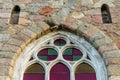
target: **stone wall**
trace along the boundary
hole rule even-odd
[[[92,0],[85,2],[85,0],[0,0],[0,80],[12,80],[12,74],[14,69],[15,61],[28,45],[37,39],[51,32],[61,30],[68,31],[73,33],[79,36],[82,36],[96,48],[103,58],[106,64],[108,71],[110,80],[119,80],[120,78],[120,69],[119,71],[120,63],[120,12],[120,1],[118,0]],[[105,4],[109,5],[112,19],[112,23],[108,24],[103,24],[101,14],[101,7],[104,3]],[[11,17],[11,13],[13,8],[17,4],[21,9],[20,15],[19,22],[18,24],[9,24],[9,21]]]

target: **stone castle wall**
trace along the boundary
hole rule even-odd
[[[28,45],[40,37],[54,31],[61,30],[72,32],[78,35],[83,37],[89,42],[96,48],[103,58],[106,64],[110,80],[119,80],[120,78],[120,68],[119,70],[120,64],[120,13],[120,0],[68,0],[0,0],[0,80],[12,80],[12,74],[14,69],[15,61]],[[102,18],[101,15],[101,6],[106,3],[109,7],[112,20],[112,23],[108,24],[103,24]],[[21,10],[20,11],[19,23],[17,24],[10,24],[11,17],[12,11],[15,5],[19,6]]]

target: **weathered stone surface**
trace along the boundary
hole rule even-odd
[[[98,40],[95,40],[93,43],[96,48],[100,47],[102,45],[108,44],[112,43],[112,40],[110,38],[106,37]]]
[[[22,33],[17,33],[13,35],[12,36],[12,37],[25,42],[27,45],[31,40],[31,38]]]
[[[117,48],[116,44],[106,44],[108,45],[103,45],[98,48],[100,49],[98,49],[100,53],[103,53],[109,51],[118,50],[118,46]]]
[[[19,18],[19,24],[27,24],[31,23],[31,21],[27,19],[23,18]]]
[[[13,45],[21,47],[23,49],[24,49],[26,45],[25,46],[25,42],[17,39],[11,38],[10,41],[9,39],[7,43]]]
[[[108,68],[109,75],[119,76],[120,72],[120,65],[109,65]]]
[[[110,75],[109,80],[120,80],[120,76],[111,76]]]
[[[116,44],[117,44],[117,45],[120,50],[120,40],[118,40]]]
[[[120,50],[114,50],[112,51],[104,52],[103,55],[104,58],[119,58],[120,56]]]
[[[17,54],[13,52],[10,52],[0,51],[0,58],[6,58],[10,59],[8,58],[12,59],[10,58],[15,58],[15,57]]]
[[[0,80],[10,80],[10,77],[8,76],[0,76]]]
[[[106,58],[105,61],[107,64],[107,65],[114,64],[112,65],[119,64],[120,64],[120,58]]]
[[[0,50],[3,51],[9,52],[20,53],[21,52],[21,48],[17,46],[6,44],[4,44],[1,48]]]
[[[65,3],[65,0],[56,0],[52,2],[52,7],[55,8],[62,8]]]
[[[0,65],[3,65],[7,66],[11,65],[12,67],[13,63],[13,60],[9,58],[0,58]]]
[[[46,7],[41,8],[39,12],[39,14],[43,15],[48,16],[51,14],[52,14],[53,10],[54,9],[48,6],[44,6]]]
[[[76,19],[79,19],[85,16],[82,12],[74,12],[70,14],[72,15],[71,16]]]
[[[35,39],[37,34],[26,28],[27,29],[23,29],[21,32],[30,37],[33,39]]]
[[[12,70],[11,71],[11,66],[0,65],[0,69],[1,73],[0,71],[0,76],[6,76],[4,75],[9,76]]]
[[[10,34],[0,34],[0,41],[8,41],[10,37]]]

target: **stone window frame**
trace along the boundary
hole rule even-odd
[[[84,62],[88,64],[95,70],[96,76],[96,80],[108,80],[108,75],[106,67],[104,62],[101,56],[100,55],[93,46],[89,44],[86,40],[81,37],[75,35],[71,33],[62,31],[57,31],[59,32],[50,33],[40,38],[29,45],[28,46],[24,51],[23,54],[22,53],[18,59],[17,58],[16,64],[14,69],[13,78],[12,80],[23,80],[24,73],[27,68],[31,65],[35,63],[37,63],[44,67],[45,69],[44,68],[45,72],[45,80],[49,80],[50,73],[49,73],[51,68],[56,64],[60,62],[67,66],[70,71],[70,80],[75,80],[75,72],[74,72],[77,66],[82,63]],[[49,40],[53,40],[52,41],[56,39],[57,38],[60,37],[62,37],[66,39],[68,43],[70,39],[77,47],[78,47],[83,51],[81,52],[88,54],[91,60],[92,61],[85,60],[85,58],[81,59],[75,63],[74,64],[73,66],[69,65],[71,64],[61,58],[60,56],[48,66],[46,66],[46,64],[47,62],[39,60],[37,58],[31,61],[29,61],[31,57],[31,56],[36,57],[32,54],[37,54],[39,50],[45,47],[47,47],[50,45],[45,42],[48,42]],[[61,48],[57,46],[58,52],[60,52],[58,48]],[[65,49],[65,47],[64,47],[60,49]],[[51,47],[53,48],[57,47],[56,46],[55,47]],[[42,46],[43,44],[44,46],[44,47]],[[46,69],[47,67],[48,69],[48,70]]]

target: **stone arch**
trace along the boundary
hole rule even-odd
[[[112,53],[109,51],[116,51],[116,52],[118,51],[119,52],[117,47],[114,44],[111,39],[104,34],[104,33],[94,26],[90,24],[87,24],[83,22],[76,24],[76,26],[70,25],[69,27],[67,26],[63,26],[63,28],[69,31],[69,32],[72,31],[70,32],[75,32],[76,35],[79,36],[86,38],[86,40],[92,44],[97,50],[100,54],[101,52],[102,57],[105,57],[106,59],[107,54]],[[4,50],[5,51],[6,46],[9,47],[8,46],[12,48],[14,47],[14,50],[11,51],[15,51],[13,52],[15,53],[11,52],[5,54],[14,54],[12,55],[11,55],[12,61],[10,61],[10,65],[13,65],[9,67],[8,73],[11,73],[10,69],[11,71],[11,69],[15,69],[16,59],[18,59],[18,56],[22,55],[24,50],[26,50],[25,47],[26,46],[31,43],[37,39],[41,36],[45,35],[46,33],[47,35],[49,30],[50,32],[49,27],[49,26],[42,22],[39,24],[42,24],[42,27],[41,25],[37,26],[37,27],[41,27],[40,28],[38,32],[34,32],[34,29],[36,26],[32,26],[33,28],[33,29],[29,28],[28,28],[24,30],[28,30],[32,32],[32,34],[30,34],[26,35],[30,37],[26,37],[26,39],[22,39],[25,41],[23,42],[17,46],[9,45],[7,44],[9,43],[5,43],[4,47],[3,45],[1,49],[2,50]],[[16,36],[22,37],[22,34],[17,34],[18,35]],[[113,46],[113,48],[108,48],[111,46]],[[11,74],[9,74],[9,76],[14,76]],[[6,49],[8,52],[9,50],[9,48]],[[100,45],[99,42],[102,41],[102,42]],[[8,77],[8,78],[12,80],[12,78]],[[6,52],[1,52],[1,53],[5,53]],[[95,32],[92,31],[95,30]],[[13,35],[17,35],[15,34],[13,34]],[[16,27],[18,27],[17,25]],[[107,43],[106,41],[107,39]],[[3,55],[4,57],[4,54]]]
[[[21,65],[21,62],[23,62],[23,59],[25,61],[24,59],[25,57],[24,57],[27,54],[29,57],[32,53],[36,53],[36,50],[33,49],[40,49],[35,47],[39,47],[39,46],[41,43],[39,43],[39,40],[40,40],[40,42],[43,40],[45,40],[44,38],[43,39],[41,38],[39,40],[36,41],[33,44],[29,45],[29,49],[27,47],[25,51],[23,54],[21,54],[21,56],[18,58],[20,60],[17,60],[17,63],[15,67],[14,77],[13,77],[13,80],[15,80],[15,79],[20,79],[21,78],[22,73],[19,73],[19,70],[18,69],[21,69],[22,67],[25,67],[23,65]],[[88,52],[92,53],[92,55],[94,55],[95,56],[96,55],[97,58],[96,59],[98,58],[99,60],[100,56],[96,55],[96,53],[98,54],[97,51],[94,51],[94,48],[90,47],[88,45],[91,45],[85,42],[84,42],[84,39],[80,39],[80,38],[75,38],[80,40],[80,43],[77,44],[81,44],[84,45],[84,46]],[[104,66],[101,67],[103,70],[102,71],[105,71],[105,72],[103,72],[104,73],[104,75],[102,75],[103,78],[99,78],[99,80],[103,79],[102,80],[107,80],[107,76],[106,76],[108,74],[106,73],[107,71],[105,70]],[[70,37],[69,35],[71,35],[72,38],[72,34],[71,33],[65,33],[66,36],[68,34],[68,35]],[[100,61],[100,64],[104,62],[101,62],[101,59],[98,62],[97,64],[99,64]],[[19,73],[20,75],[18,77],[15,76],[15,74],[18,74]],[[56,34],[61,34],[61,32],[56,32]],[[50,36],[51,35],[52,36],[54,35],[52,33],[50,35],[47,35]],[[93,63],[95,63],[93,58]],[[21,66],[19,66],[20,64]],[[22,57],[22,58],[19,58]],[[35,45],[35,44],[37,44]],[[27,61],[26,62],[27,63]],[[101,69],[99,68],[101,70]],[[47,36],[46,36],[47,37]],[[38,43],[39,43],[39,44]],[[29,52],[30,51],[30,52]],[[29,59],[28,60],[29,60]],[[18,64],[19,64],[19,65]],[[106,76],[106,77],[105,76]]]

